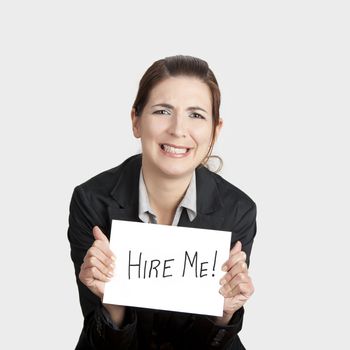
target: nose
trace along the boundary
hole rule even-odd
[[[187,129],[184,117],[178,114],[176,115],[174,115],[172,119],[171,117],[171,123],[168,130],[171,135],[177,137],[186,137],[187,133]]]

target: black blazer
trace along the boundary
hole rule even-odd
[[[115,329],[102,309],[100,299],[80,282],[78,277],[83,259],[94,240],[92,233],[93,226],[98,225],[109,238],[112,219],[132,221],[141,221],[138,217],[138,204],[139,178],[142,156],[137,155],[129,158],[120,165],[94,177],[74,189],[70,205],[68,236],[71,248],[71,257],[74,263],[76,279],[79,291],[80,302],[84,318],[84,326],[76,349],[192,349],[244,349],[237,334],[241,330],[244,311],[243,307],[236,312],[227,326],[216,326],[210,316],[127,307],[125,322],[121,329]],[[187,211],[183,211],[178,225],[180,226],[232,231],[231,246],[239,239],[247,256],[248,265],[253,242],[256,232],[256,207],[254,202],[240,190],[204,167],[196,169],[197,203],[197,217],[191,222],[188,217]]]

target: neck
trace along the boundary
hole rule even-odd
[[[182,177],[168,177],[163,174],[155,174],[148,169],[147,166],[142,165],[142,170],[144,181],[146,186],[150,204],[153,210],[157,212],[165,212],[174,213],[177,207],[181,201],[184,196],[192,177],[192,173]]]

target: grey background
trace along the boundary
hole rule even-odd
[[[225,161],[223,176],[249,194],[258,204],[258,233],[252,254],[251,272],[257,291],[248,303],[241,338],[248,349],[349,349],[349,260],[347,256],[349,239],[349,80],[349,10],[347,1],[127,1],[2,1],[0,5],[0,25],[1,207],[1,349],[35,348],[44,350],[50,342],[50,349],[73,349],[83,324],[66,236],[69,200],[74,187],[101,171],[113,167],[141,148],[131,134],[130,111],[140,77],[153,60],[175,54],[190,54],[206,59],[217,76],[222,92],[222,114],[224,126],[216,151]]]

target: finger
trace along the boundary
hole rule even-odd
[[[110,257],[109,252],[109,248],[107,249],[104,246],[103,247],[99,247],[100,244],[99,241],[95,241],[93,245],[88,251],[85,257],[84,256],[84,261],[86,261],[92,257],[96,257],[101,263],[105,265],[106,268],[110,268],[114,269],[114,260]],[[107,255],[104,251],[107,251]]]
[[[230,282],[237,274],[242,273],[247,273],[248,271],[247,265],[245,261],[239,260],[241,261],[236,262],[223,277],[220,281],[220,284],[223,285]]]
[[[102,240],[95,240],[93,243],[92,247],[94,247],[98,249],[107,257],[113,261],[117,260],[116,259],[114,254],[112,250],[111,250],[108,242],[100,241]]]
[[[253,294],[254,290],[253,284],[250,282],[246,283],[239,283],[239,284],[235,286],[235,288],[228,291],[227,296],[228,297],[233,297],[237,295],[241,295],[247,299]]]
[[[85,267],[88,268],[96,267],[97,269],[107,277],[112,277],[113,275],[114,265],[110,264],[108,267],[98,259],[95,255],[90,255],[92,256],[87,256],[84,260]]]
[[[232,298],[225,298],[224,301],[224,312],[230,313],[231,314],[238,310],[240,308],[246,303],[247,299],[248,298],[246,298],[240,294]]]
[[[226,271],[230,268],[227,265],[228,262],[231,258],[233,256],[240,252],[242,248],[242,245],[240,241],[237,241],[233,247],[230,251],[229,258],[223,265],[222,268],[223,271]]]
[[[98,268],[94,266],[90,267],[86,267],[85,262],[84,265],[82,273],[83,277],[83,278],[87,280],[88,281],[92,281],[89,283],[93,283],[96,281],[95,280],[103,282],[107,282],[110,281],[110,277],[109,277],[102,273],[101,272]]]
[[[230,274],[227,274],[220,280],[220,284],[223,286],[228,285],[232,289],[239,283],[243,283],[247,282],[250,278],[247,273],[242,272],[238,272],[233,278]]]
[[[79,275],[79,279],[83,284],[89,288],[91,292],[92,292],[100,298],[102,298],[104,293],[104,291],[105,283],[109,281],[109,279],[108,278],[102,281],[100,280],[95,279],[91,270],[91,268],[86,268],[85,264],[84,263],[81,265],[81,269]]]
[[[228,284],[222,287],[219,292],[226,298],[232,298],[238,295],[242,295],[243,297],[247,299],[253,294],[254,290],[252,283],[248,282],[250,283],[240,283],[236,285],[234,289],[231,289]]]
[[[231,273],[235,273],[237,271],[230,271],[230,272],[226,274],[224,278],[220,281],[221,286],[223,292],[227,293],[235,288],[238,284],[243,283],[247,283],[251,282],[251,278],[249,277],[247,272],[238,272],[235,276],[231,276]],[[244,269],[244,267],[241,268]]]
[[[224,264],[222,268],[223,271],[228,271],[236,264],[241,261],[244,262],[246,261],[246,253],[243,251],[238,251],[230,256],[230,257]]]
[[[233,247],[230,252],[230,256],[231,256],[241,251],[242,249],[242,243],[239,241],[237,241]]]
[[[246,263],[245,260],[245,255],[240,256],[242,257],[236,259],[234,263],[228,262],[227,266],[231,267],[230,268],[220,280],[220,284],[223,285],[226,283],[230,282],[238,273],[243,273],[248,272],[248,268]]]
[[[106,242],[110,243],[109,242],[108,238],[106,237],[102,231],[98,226],[94,226],[93,229],[93,235],[95,239],[96,240],[100,240]]]
[[[239,283],[248,283],[250,280],[250,278],[247,273],[240,272],[233,278],[229,281],[226,283],[228,284],[230,289],[234,289]]]

